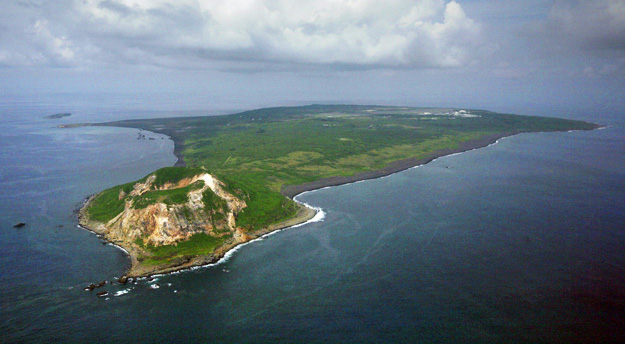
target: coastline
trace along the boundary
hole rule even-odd
[[[258,231],[252,234],[247,234],[244,240],[237,240],[234,238],[229,240],[210,255],[193,257],[187,260],[173,262],[163,266],[150,266],[140,265],[136,259],[137,250],[127,250],[124,246],[114,243],[128,252],[131,257],[132,263],[131,267],[124,276],[128,278],[138,278],[171,273],[210,265],[217,264],[225,258],[229,252],[231,252],[240,246],[272,233],[306,223],[314,218],[317,212],[313,209],[306,206],[300,203],[300,208],[296,216]]]
[[[372,171],[357,173],[351,176],[344,176],[324,178],[319,180],[302,184],[284,186],[280,189],[281,194],[292,199],[299,194],[323,188],[342,185],[360,181],[380,178],[418,166],[424,165],[436,159],[441,157],[486,147],[497,142],[499,139],[516,135],[523,132],[511,132],[507,133],[502,133],[483,136],[479,138],[461,143],[457,148],[443,149],[432,152],[421,158],[410,158],[393,162],[381,169]]]
[[[251,234],[246,234],[245,239],[239,240],[232,238],[210,255],[184,258],[162,265],[149,266],[140,264],[138,258],[142,253],[140,248],[131,243],[119,241],[112,241],[107,238],[104,230],[104,224],[90,221],[84,212],[95,195],[88,197],[84,203],[78,211],[78,221],[80,227],[94,233],[110,244],[123,250],[129,255],[131,266],[122,277],[129,278],[139,278],[171,273],[209,265],[218,264],[227,254],[240,246],[278,231],[305,224],[313,219],[319,211],[298,201],[300,208],[294,217],[275,224]],[[426,157],[405,159],[393,162],[383,168],[378,170],[360,173],[351,176],[326,178],[304,184],[282,187],[281,193],[292,200],[299,194],[323,188],[346,184],[364,180],[375,179],[390,175],[414,167],[424,165],[438,158],[485,147],[495,143],[502,138],[520,134],[512,132],[489,135],[462,143],[458,147],[451,149],[443,149],[429,153]],[[184,159],[180,154],[183,145],[172,138],[174,142],[174,154],[178,159],[174,166],[184,166]]]
[[[90,222],[84,214],[84,210],[95,195],[91,195],[78,211],[79,226],[94,233],[111,244],[120,248],[128,254],[131,260],[131,266],[123,276],[123,278],[139,278],[178,272],[184,270],[217,264],[240,246],[269,235],[278,231],[302,225],[314,219],[318,211],[307,205],[296,201],[300,208],[294,217],[275,224],[251,234],[246,234],[243,240],[232,238],[210,255],[187,258],[182,258],[165,265],[144,266],[140,264],[137,258],[141,253],[140,249],[134,245],[125,242],[111,241],[107,239],[105,233],[97,228],[104,225]],[[438,150],[430,153],[420,158],[410,158],[392,162],[378,170],[358,173],[351,176],[330,177],[303,184],[283,186],[280,191],[282,195],[294,200],[296,196],[302,193],[329,187],[342,185],[360,181],[380,178],[418,166],[424,165],[438,158],[482,148],[495,144],[500,139],[526,133],[520,130],[519,132],[507,132],[487,135],[461,143],[458,147]],[[178,159],[174,166],[185,166],[184,158],[181,153],[185,144],[169,133],[160,132],[171,138],[174,143],[174,154]]]
[[[220,247],[211,254],[203,256],[197,256],[189,258],[182,257],[178,260],[173,261],[162,265],[142,265],[138,259],[143,251],[136,245],[127,241],[110,240],[106,235],[103,223],[91,221],[85,213],[85,210],[96,195],[92,195],[87,198],[78,211],[78,226],[95,234],[101,239],[112,245],[122,249],[129,256],[131,265],[129,269],[125,272],[122,278],[136,278],[147,277],[159,274],[165,274],[218,263],[230,252],[237,247],[272,233],[285,229],[297,226],[302,225],[314,219],[317,214],[317,210],[298,202],[299,209],[295,216],[250,234],[246,233],[245,237],[233,238],[227,241]]]
[[[173,141],[174,145],[174,149],[173,154],[177,159],[173,166],[174,167],[186,167],[186,163],[184,157],[182,153],[184,149],[184,139],[180,138],[174,131],[168,129],[164,129],[157,133],[140,127],[136,127],[124,125],[120,124],[120,120],[116,122],[94,123],[87,124],[90,126],[103,126],[123,128],[129,128],[147,131],[156,134],[164,135],[168,137]]]

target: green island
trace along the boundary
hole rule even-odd
[[[68,117],[72,115],[71,113],[56,113],[58,114],[54,114],[43,117],[46,119],[62,119],[60,118]]]
[[[125,276],[136,277],[168,272],[215,262],[235,246],[274,231],[310,220],[315,214],[314,210],[294,201],[293,196],[305,191],[383,176],[426,163],[441,156],[487,146],[500,138],[521,133],[596,129],[598,125],[586,122],[553,118],[504,114],[481,110],[347,105],[312,105],[308,106],[267,108],[222,116],[148,119],[89,124],[135,128],[168,135],[175,143],[174,153],[178,158],[176,165],[158,170],[137,181],[113,187],[89,198],[79,213],[80,224],[127,250],[133,263]]]

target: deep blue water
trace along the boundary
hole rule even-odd
[[[106,285],[112,296],[105,300],[81,289],[88,284],[120,276],[130,263],[122,251],[102,243],[95,235],[76,227],[74,211],[88,195],[117,184],[135,180],[160,167],[174,164],[172,141],[160,134],[144,133],[155,140],[137,140],[137,130],[114,128],[58,129],[58,124],[142,117],[185,115],[189,113],[139,111],[133,104],[121,103],[94,106],[93,101],[11,102],[4,99],[0,107],[0,342],[82,342],[86,341],[181,342],[369,342],[443,343],[454,342],[491,343],[514,342],[615,342],[625,337],[625,126],[624,113],[552,112],[540,114],[580,118],[609,125],[606,129],[587,132],[525,134],[505,139],[494,146],[439,159],[429,164],[384,178],[305,193],[297,199],[325,210],[325,220],[284,231],[240,248],[225,263],[124,286]],[[72,111],[74,116],[59,120],[42,120],[44,115]],[[20,220],[28,224],[21,229],[11,227]]]

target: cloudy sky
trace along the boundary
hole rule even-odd
[[[316,0],[55,0],[0,0],[0,91],[5,97],[57,93],[122,93],[191,95],[192,105],[182,102],[180,108],[210,107],[210,102],[249,98],[251,104],[273,104],[324,101],[368,103],[393,103],[413,105],[482,107],[500,109],[571,104],[577,106],[616,108],[625,107],[625,0],[536,0],[514,1],[480,0]]]

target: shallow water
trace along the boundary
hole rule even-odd
[[[384,178],[305,193],[297,199],[324,209],[324,220],[284,231],[243,247],[221,264],[124,285],[107,284],[108,298],[99,298],[81,288],[92,282],[115,279],[130,265],[122,250],[101,243],[95,235],[76,227],[74,211],[86,196],[113,185],[138,179],[158,168],[174,164],[172,141],[157,134],[145,133],[156,140],[137,140],[137,130],[114,128],[55,129],[63,120],[45,120],[40,117],[67,110],[55,103],[3,104],[0,125],[0,331],[3,341],[42,341],[131,340],[139,342],[206,341],[259,342],[536,342],[609,341],[623,336],[625,313],[625,196],[624,126],[620,116],[578,115],[584,118],[612,125],[607,129],[588,132],[525,134],[502,140],[494,146],[449,157]],[[64,120],[71,123],[169,114],[97,109],[79,103],[77,115]],[[19,230],[11,226],[20,220],[28,224]]]

